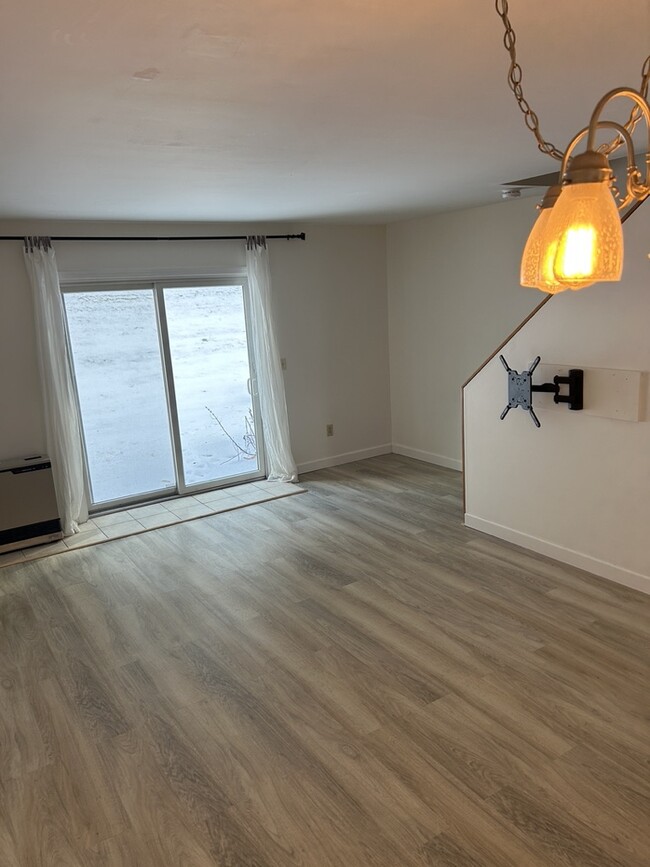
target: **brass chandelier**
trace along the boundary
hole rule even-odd
[[[515,45],[516,37],[508,16],[508,0],[496,0],[495,7],[505,27],[504,44],[511,58],[508,79],[509,85],[524,116],[526,125],[535,134],[539,150],[562,162],[558,184],[549,188],[540,206],[540,213],[527,241],[522,258],[520,284],[553,294],[569,289],[578,290],[596,282],[620,280],[623,266],[623,239],[620,212],[650,196],[650,109],[647,99],[650,76],[650,55],[643,63],[641,89],[615,88],[604,95],[594,109],[589,125],[575,135],[563,153],[541,135],[538,118],[524,97],[522,86],[522,69],[517,61]],[[610,101],[626,97],[635,104],[625,125],[601,118]],[[636,165],[632,135],[638,123],[643,120],[648,131],[644,173]],[[626,187],[623,193],[618,190],[609,159],[621,146],[627,150]],[[617,136],[605,144],[596,147],[596,134],[602,129],[613,130]],[[575,148],[586,138],[585,151],[574,156]]]

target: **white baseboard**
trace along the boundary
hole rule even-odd
[[[429,463],[459,471],[462,471],[462,461],[433,453],[399,444],[393,444],[392,449],[393,453],[413,458]]]
[[[306,473],[335,466],[357,461],[376,456],[392,453],[393,449],[390,443],[377,446],[322,458],[298,464],[298,470],[299,474]]]
[[[567,564],[590,572],[598,576],[650,595],[650,577],[593,557],[481,518],[465,513],[465,525],[469,527],[512,543]]]

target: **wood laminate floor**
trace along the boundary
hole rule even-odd
[[[461,525],[460,475],[391,455],[304,476],[309,493],[1,570],[0,575],[0,863],[5,867],[344,867],[614,865],[649,865],[648,597],[467,530]]]

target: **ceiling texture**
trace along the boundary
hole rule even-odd
[[[508,58],[502,43],[502,24],[488,0],[183,0],[2,0],[0,51],[0,218],[210,221],[327,219],[379,222],[499,200],[502,182],[550,171],[558,164],[539,153],[507,86]],[[587,122],[598,97],[617,85],[639,86],[641,65],[650,47],[650,0],[509,0],[526,95],[539,116],[543,134],[561,148]]]

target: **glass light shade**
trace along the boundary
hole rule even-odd
[[[553,270],[556,281],[572,289],[580,289],[595,282],[620,280],[623,266],[623,235],[619,213],[608,181],[567,184],[552,210],[547,227],[548,234],[555,239],[557,246],[554,259]]]
[[[536,288],[547,293],[554,294],[564,291],[567,287],[559,283],[555,277],[553,268],[557,247],[557,238],[552,238],[547,230],[554,208],[543,207],[532,229],[525,246],[522,258],[520,274],[520,282],[522,286]]]

